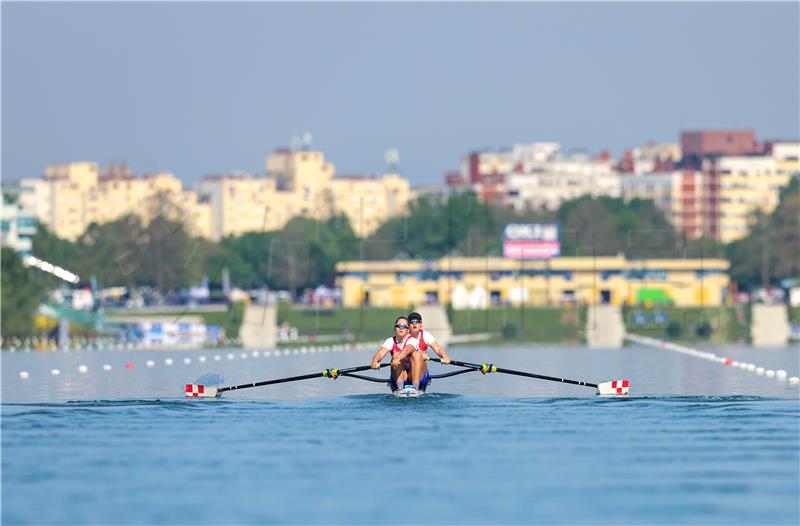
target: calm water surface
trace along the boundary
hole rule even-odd
[[[2,523],[7,524],[130,524],[353,523],[746,524],[798,524],[800,406],[796,386],[667,351],[635,347],[613,352],[580,348],[507,346],[502,348],[452,348],[451,356],[468,361],[491,361],[500,366],[591,381],[630,377],[634,389],[629,399],[599,399],[592,389],[501,375],[469,374],[435,381],[428,396],[420,399],[394,399],[383,386],[350,378],[323,379],[238,391],[218,400],[186,401],[181,398],[182,385],[210,372],[222,374],[230,384],[367,363],[372,351],[241,358],[239,349],[229,361],[227,351],[18,353],[2,355]],[[798,375],[798,349],[713,348],[719,354]],[[25,382],[17,376],[23,369],[31,375]],[[78,365],[87,365],[88,374],[79,374]],[[157,362],[154,368],[144,367],[148,358]],[[449,370],[434,364],[433,373]]]

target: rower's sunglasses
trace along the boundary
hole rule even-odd
[[[398,329],[408,329],[409,327],[409,325],[405,324],[395,324],[394,327]]]

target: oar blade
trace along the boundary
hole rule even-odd
[[[630,382],[626,379],[621,380],[614,380],[605,382],[598,384],[597,389],[599,395],[604,396],[626,396],[629,394]]]
[[[201,384],[185,384],[185,396],[191,398],[218,398],[221,394],[216,387],[205,386]]]

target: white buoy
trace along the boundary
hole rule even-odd
[[[248,357],[247,353],[242,352],[240,355],[241,360],[242,359],[244,359],[248,358]]]
[[[758,367],[755,371],[757,375],[763,376],[765,371],[766,370],[762,367]]]
[[[85,365],[79,365],[78,369],[79,373],[84,374],[86,374],[88,371],[88,367]]]
[[[788,380],[789,384],[795,385],[800,384],[800,378],[796,377],[790,377]]]
[[[302,347],[301,349],[301,353],[303,354],[307,354],[309,351],[307,347]]]
[[[291,354],[291,351],[289,349],[285,349],[283,353],[283,354],[287,356]]]
[[[300,353],[301,352],[297,349],[294,349],[292,353],[294,355],[299,355]]]
[[[776,374],[774,370],[767,370],[765,373],[766,377],[772,378],[775,377],[775,373]]]
[[[256,350],[251,352],[252,356],[258,358],[256,357],[260,357],[260,351]]]
[[[59,369],[51,369],[50,374],[53,376],[57,376],[61,374],[61,373]]]
[[[214,361],[221,361],[221,359],[222,359],[220,355],[214,355]]]
[[[265,357],[269,357],[271,353],[269,352],[271,351],[266,350],[263,352],[263,356]]]
[[[146,366],[149,368],[153,368],[155,366],[155,362],[152,360],[147,360],[146,362]]]
[[[750,371],[754,371],[756,368],[755,364],[750,363],[748,364],[747,365],[747,370]]]
[[[173,361],[171,358],[166,358],[164,361],[165,365],[169,366],[173,365],[174,362]]]
[[[19,374],[19,378],[23,380],[27,380],[29,377],[29,373],[26,371],[21,371]]]
[[[103,370],[106,371],[110,371],[112,370],[112,366],[109,364],[104,364],[103,366]]]
[[[733,361],[731,364],[732,367],[738,367],[740,363],[737,361]]]
[[[787,378],[787,372],[784,370],[780,370],[776,371],[776,378],[780,380],[786,380]]]
[[[207,360],[206,356],[201,355],[200,357],[199,355],[198,361],[201,363],[205,363]]]
[[[191,364],[191,359],[187,357],[183,359],[183,363],[187,365],[190,364]]]
[[[743,370],[746,370],[748,368],[748,364],[744,362],[740,362],[739,364],[739,368]]]
[[[233,360],[235,357],[233,353],[228,353],[226,357],[227,357],[228,360]]]

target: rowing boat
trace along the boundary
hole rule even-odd
[[[594,383],[550,376],[498,367],[490,363],[477,364],[452,360],[448,364],[459,369],[454,371],[436,375],[430,375],[431,379],[444,378],[478,371],[484,375],[491,373],[500,373],[530,378],[564,383],[592,388],[596,389],[596,394],[602,396],[623,397],[629,394],[630,384],[629,380],[614,380],[598,383]],[[321,372],[237,385],[218,387],[199,384],[185,384],[185,397],[196,398],[218,398],[223,393],[229,391],[323,377],[333,379],[341,377],[349,377],[379,383],[388,384],[388,379],[362,375],[356,373],[372,369],[372,366],[360,366],[342,369],[326,369]],[[394,396],[405,398],[419,397],[424,395],[424,390],[417,389],[412,386],[407,386],[393,391]],[[440,358],[428,358],[432,361],[442,363]],[[382,363],[379,368],[387,367],[389,363]]]
[[[395,397],[402,398],[407,398],[420,397],[424,395],[426,391],[419,389],[417,389],[410,385],[406,385],[401,389],[397,389],[392,393]]]

